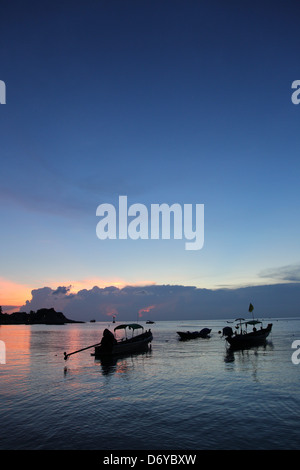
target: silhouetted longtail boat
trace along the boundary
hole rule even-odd
[[[272,323],[268,324],[266,328],[263,328],[262,321],[252,319],[247,321],[243,318],[239,318],[234,321],[239,322],[236,328],[239,331],[234,333],[231,327],[227,327],[223,328],[223,335],[228,343],[229,343],[231,348],[236,349],[248,348],[249,347],[264,344],[272,329]],[[248,325],[253,326],[253,330],[249,333],[247,330]],[[249,307],[249,312],[253,312],[253,306],[251,303]],[[260,329],[255,327],[260,324]]]
[[[180,339],[185,340],[197,338],[201,337],[202,338],[207,338],[211,337],[209,335],[211,331],[211,329],[207,328],[203,328],[203,329],[199,331],[195,331],[191,332],[189,331],[183,332],[177,331],[177,333],[180,337]]]
[[[123,329],[126,333],[126,329],[132,330],[132,336],[129,338],[126,337],[120,340],[117,340],[113,333],[106,328],[103,332],[103,336],[101,342],[78,350],[70,353],[64,352],[64,358],[66,361],[70,355],[95,347],[94,352],[90,355],[97,357],[104,357],[141,351],[146,351],[153,338],[152,333],[150,329],[140,334],[134,336],[134,331],[138,329],[145,329],[140,324],[122,324],[115,327],[114,331]]]
[[[114,329],[115,333],[118,330],[124,330],[126,335],[127,329],[132,330],[132,336],[129,338],[126,337],[120,340],[116,339],[112,332],[107,329],[103,331],[103,337],[99,345],[95,346],[95,350],[92,355],[96,357],[109,356],[127,353],[135,352],[147,349],[149,345],[153,338],[152,333],[150,329],[144,332],[134,336],[134,331],[138,329],[144,329],[142,325],[136,324],[123,324],[118,326]]]

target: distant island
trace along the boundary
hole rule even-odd
[[[15,325],[19,324],[26,325],[40,324],[51,325],[62,325],[68,323],[85,323],[80,321],[71,320],[65,317],[62,312],[57,312],[52,308],[43,308],[36,311],[30,311],[30,313],[22,312],[15,312],[11,314],[4,313],[0,312],[0,325]]]

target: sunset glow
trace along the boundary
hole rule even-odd
[[[142,318],[144,313],[149,313],[150,311],[151,310],[155,308],[155,305],[153,305],[140,309],[138,313],[140,318]]]
[[[0,305],[5,306],[11,305],[13,310],[19,310],[14,308],[23,304],[25,300],[31,297],[31,289],[29,286],[12,281],[1,277],[0,280]],[[10,313],[9,310],[6,309],[7,312]]]

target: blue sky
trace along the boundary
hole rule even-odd
[[[299,208],[299,140],[300,108],[291,102],[291,83],[299,78],[299,6],[297,2],[179,1],[23,1],[1,2],[0,61],[0,79],[6,82],[6,105],[0,105],[1,169],[1,302],[5,305],[24,305],[32,289],[72,285],[76,289],[110,285],[176,284],[210,289],[300,280],[299,243],[300,237]],[[119,195],[127,195],[129,203],[205,204],[205,242],[202,250],[189,252],[184,249],[184,240],[99,240],[96,236],[96,207],[103,203],[117,204]]]

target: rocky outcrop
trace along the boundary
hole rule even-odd
[[[68,323],[84,323],[84,322],[67,319],[62,312],[56,312],[53,307],[49,309],[45,308],[37,310],[36,312],[31,311],[30,313],[22,312],[15,312],[11,314],[7,314],[3,313],[0,314],[0,324],[4,325],[5,324],[11,325],[22,324],[30,325],[35,324],[58,325],[62,325]]]

